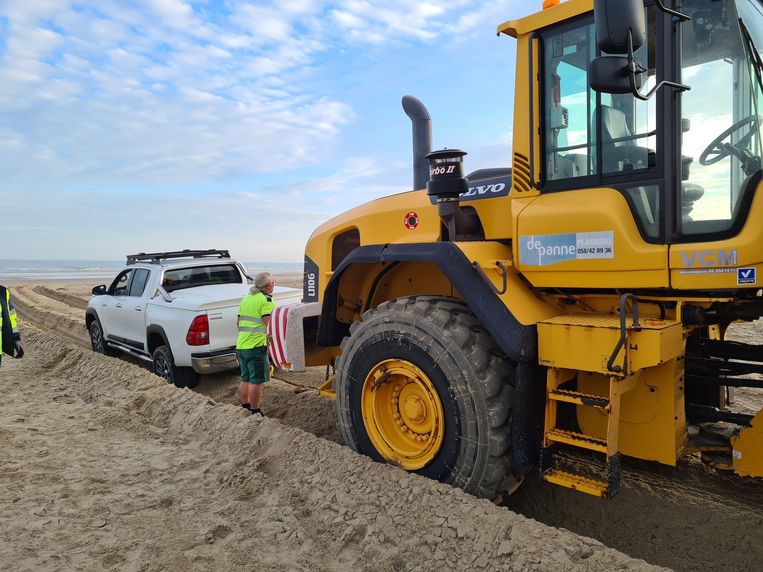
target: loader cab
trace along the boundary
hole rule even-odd
[[[656,129],[657,105],[655,100],[640,101],[631,94],[599,93],[590,88],[588,65],[598,55],[593,15],[540,32],[543,76],[541,99],[543,118],[541,146],[544,158],[541,185],[544,193],[602,186],[612,186],[622,191],[631,206],[645,240],[660,241],[660,219],[662,202],[659,181],[662,168],[657,159],[658,148],[664,144]],[[646,9],[651,34],[635,54],[646,70],[647,82],[653,83],[656,76],[655,48],[654,44],[655,10],[651,7]]]
[[[630,91],[621,94],[620,69],[612,69],[609,90],[590,87],[601,77],[590,77],[589,61],[613,59],[608,55],[603,56],[596,40],[596,26],[593,16],[543,33],[544,105],[545,190],[551,191],[591,184],[609,184],[625,194],[645,239],[651,242],[695,241],[729,236],[743,224],[761,169],[761,77],[759,48],[763,40],[760,2],[748,0],[694,0],[683,3],[682,12],[691,19],[679,24],[675,15],[658,10],[654,4],[644,6],[644,35],[633,56],[642,71],[635,76],[640,95],[654,89],[658,79],[672,81],[644,101]],[[670,54],[674,56],[657,58],[655,54]],[[682,81],[689,89],[677,87]]]
[[[611,248],[613,257],[642,258],[631,270],[655,271],[639,287],[672,287],[671,275],[683,261],[694,261],[692,248],[702,253],[714,247],[701,244],[737,240],[745,227],[761,177],[763,105],[763,7],[758,0],[685,0],[678,12],[651,1],[596,0],[594,13],[583,2],[569,1],[551,9],[562,16],[541,23],[542,15],[527,24],[539,26],[527,33],[530,66],[539,68],[528,84],[531,101],[537,100],[538,113],[529,119],[528,152],[535,166],[532,176],[541,198],[520,213],[513,226],[518,232],[520,268],[535,285],[587,286],[605,277],[606,286],[628,286],[627,269],[620,279],[605,273],[615,269],[591,260],[586,249],[577,250],[577,264],[567,258],[540,260],[532,250],[544,252],[579,229],[607,233],[588,237],[601,240],[600,247]],[[634,25],[637,29],[630,52],[607,41]],[[760,247],[747,250],[751,266],[763,262]],[[569,280],[549,273],[569,270],[580,273]],[[603,31],[611,33],[606,42],[598,41]],[[611,211],[608,219],[596,211],[605,208]],[[508,34],[523,28],[512,22]],[[705,281],[703,287],[727,286]],[[601,20],[608,12],[610,29]],[[554,238],[537,241],[540,233]],[[619,200],[608,195],[612,190],[619,194]],[[598,203],[587,208],[581,202]]]

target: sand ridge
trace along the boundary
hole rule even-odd
[[[0,559],[17,570],[114,568],[126,570],[215,570],[235,568],[286,570],[413,570],[448,569],[582,570],[653,569],[647,564],[608,548],[596,541],[546,526],[452,488],[358,456],[347,448],[269,419],[255,420],[233,405],[220,404],[201,394],[171,387],[142,368],[93,353],[24,323],[27,354],[22,361],[4,361],[0,374],[6,397],[0,405],[0,436],[6,467],[0,478],[0,523],[5,541],[0,544]]]
[[[622,492],[613,500],[607,502],[543,483],[536,473],[529,474],[523,486],[506,501],[510,509],[558,528],[564,528],[593,538],[633,556],[680,570],[732,569],[756,571],[763,554],[763,489],[759,480],[743,479],[715,471],[692,457],[676,468],[625,459]],[[82,309],[89,298],[92,284],[57,283],[14,285],[11,292],[24,320],[22,332],[32,321],[61,342],[65,340],[84,350],[84,355],[91,355]],[[314,388],[325,378],[325,368],[311,368],[305,375],[278,372],[266,389],[265,404],[267,414],[283,424],[341,445],[332,401],[319,396]],[[204,377],[196,392],[220,404],[237,404],[237,375],[232,372]],[[760,344],[763,339],[763,320],[750,324],[734,324],[729,332],[732,339]],[[146,364],[132,358],[122,356],[105,361],[111,367],[103,373],[107,377],[129,366],[153,379]],[[737,402],[740,407],[756,411],[763,405],[763,390],[746,389],[737,391]],[[455,518],[460,514],[460,505],[456,503],[437,520]],[[431,524],[416,521],[418,528],[411,535],[427,536]],[[388,469],[372,463],[364,471],[370,474]],[[298,286],[296,278],[292,284],[280,279],[279,284]],[[19,362],[9,360],[5,362],[16,368]],[[330,463],[334,460],[333,453],[327,453]],[[358,517],[368,526],[365,517]]]

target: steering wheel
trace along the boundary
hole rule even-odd
[[[708,145],[702,153],[699,159],[700,164],[706,166],[714,164],[728,156],[732,155],[738,158],[741,162],[746,173],[746,166],[753,162],[760,161],[747,149],[747,145],[756,131],[755,127],[763,121],[763,117],[756,115],[751,115],[733,124],[733,125],[725,130]],[[748,132],[743,135],[734,145],[723,141],[732,134],[750,124]]]

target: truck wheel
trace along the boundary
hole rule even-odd
[[[336,376],[336,409],[340,431],[351,448],[378,461],[385,461],[407,470],[459,487],[476,496],[493,499],[504,490],[513,491],[522,480],[510,471],[510,416],[513,403],[514,365],[505,358],[475,317],[464,304],[450,299],[431,297],[410,297],[387,302],[365,313],[360,321],[350,327],[350,336],[342,341]]]
[[[91,343],[92,350],[97,353],[100,353],[109,356],[115,356],[119,352],[107,345],[103,333],[102,327],[98,318],[97,317],[92,320],[88,329]]]
[[[166,345],[161,345],[154,350],[153,356],[153,366],[155,374],[178,387],[196,387],[199,381],[198,375],[192,368],[184,367],[176,367],[174,363],[174,359],[170,350]]]

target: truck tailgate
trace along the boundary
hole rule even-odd
[[[222,350],[228,348],[235,347],[238,335],[237,326],[238,302],[237,304],[207,310],[207,314],[209,323],[209,341],[210,351]]]
[[[173,292],[174,300],[172,304],[176,307],[181,307],[196,311],[206,312],[209,324],[209,351],[215,351],[235,347],[238,335],[237,322],[238,309],[242,298],[249,292],[249,286],[244,284],[229,284],[225,285],[210,285]],[[298,289],[276,286],[272,296],[276,306],[287,305],[300,302],[302,291]]]

